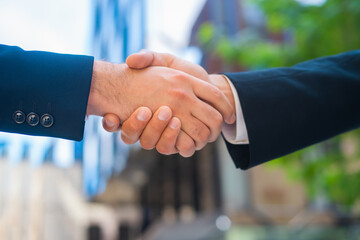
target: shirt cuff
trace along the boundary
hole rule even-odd
[[[229,124],[223,123],[222,130],[223,135],[226,140],[227,141],[232,144],[249,144],[248,134],[247,131],[245,123],[241,106],[237,91],[232,82],[224,75],[223,75],[228,82],[231,88],[234,98],[235,104],[236,118],[236,122],[233,124]]]

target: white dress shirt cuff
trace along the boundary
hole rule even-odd
[[[241,106],[237,91],[232,82],[224,75],[225,78],[228,82],[231,88],[234,98],[235,104],[236,118],[236,122],[233,124],[228,124],[224,123],[222,127],[222,132],[224,137],[229,143],[234,144],[249,144],[248,134],[247,131],[245,123]]]

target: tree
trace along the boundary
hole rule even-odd
[[[252,4],[256,4],[263,12],[265,16],[265,31],[249,28],[245,28],[235,37],[230,38],[217,33],[215,27],[208,23],[203,24],[198,33],[198,38],[205,51],[214,51],[222,60],[230,65],[237,64],[244,66],[248,69],[255,69],[290,66],[306,60],[339,53],[360,48],[360,2],[356,0],[327,0],[324,4],[317,6],[306,5],[297,0],[278,0],[274,1],[262,0],[249,0]],[[291,177],[298,179],[304,182],[310,196],[325,194],[332,202],[351,207],[360,200],[360,152],[358,147],[360,142],[360,131],[356,130],[345,134],[274,161],[271,165],[276,165],[284,167]]]

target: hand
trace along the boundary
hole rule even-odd
[[[147,51],[143,51],[139,53],[131,55],[127,60],[127,64],[131,67],[140,69],[149,66],[164,66],[183,71],[193,75],[205,81],[210,82],[222,90],[231,104],[233,110],[234,108],[234,100],[231,89],[225,78],[220,75],[208,75],[206,71],[200,66],[175,57],[169,54],[164,54]],[[140,136],[140,144],[145,148],[152,148],[156,145],[157,149],[160,153],[167,154],[176,153],[175,147],[170,145],[175,139],[169,139],[169,133],[163,137],[169,140],[165,141],[162,140],[163,136],[158,134],[156,135],[146,135],[150,131],[147,129],[161,129],[166,126],[167,122],[154,121],[149,119],[145,120],[140,123],[138,119],[133,116],[137,113],[134,113],[131,118],[124,122],[122,133],[122,137],[125,142],[129,144],[136,142]],[[176,144],[177,149],[179,149],[181,155],[186,156],[190,156],[194,153],[195,149],[189,149],[189,144],[185,143],[190,140],[182,136],[180,132],[179,138]],[[103,127],[109,131],[116,131],[119,127],[119,122],[113,114],[107,114],[104,118]],[[231,124],[235,121],[235,115],[232,115],[232,119],[226,121]],[[187,146],[187,151],[183,151],[182,152],[183,146]],[[147,125],[146,125],[149,121],[151,122]],[[128,139],[130,135],[131,140]],[[148,140],[152,137],[151,141]],[[125,134],[128,137],[124,137]]]
[[[124,142],[128,144],[135,144],[140,138],[140,143],[143,148],[149,150],[155,147],[160,154],[168,155],[178,153],[184,157],[189,157],[193,155],[196,149],[193,140],[187,134],[180,130],[181,124],[180,120],[176,117],[172,117],[172,112],[169,107],[163,106],[157,110],[153,117],[150,109],[146,107],[140,107],[123,123],[122,127],[121,136]],[[110,132],[117,132],[120,128],[120,119],[114,114],[106,114],[103,119],[103,127]]]
[[[172,110],[174,115],[183,121],[182,128],[183,132],[195,141],[195,146],[200,147],[205,143],[211,139],[215,139],[221,130],[222,115],[229,119],[233,114],[232,109],[222,92],[217,88],[212,85],[187,74],[173,69],[161,67],[152,67],[140,70],[133,70],[122,64],[117,65],[103,62],[95,62],[93,78],[89,97],[88,114],[104,116],[107,113],[115,113],[122,120],[127,119],[138,106],[147,105],[153,112],[162,105],[168,105]],[[220,113],[208,104],[203,101],[211,103]]]
[[[146,149],[150,149],[156,146],[156,148],[159,153],[167,155],[179,152],[175,147],[176,142],[180,132],[181,123],[179,119],[175,117],[172,117],[172,110],[168,107],[160,107],[151,119],[151,110],[146,107],[140,107],[131,115],[129,119],[125,121],[122,127],[126,130],[121,132],[122,139],[128,144],[133,144],[140,138],[140,144]],[[187,156],[192,156],[193,141],[190,141],[191,145],[181,145],[182,149],[181,153]]]

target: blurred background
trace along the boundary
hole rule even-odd
[[[32,239],[106,240],[121,239],[167,240],[310,239],[360,239],[360,150],[360,131],[356,130],[325,142],[244,172],[235,168],[222,139],[186,159],[176,156],[162,156],[153,151],[142,151],[138,145],[126,146],[117,134],[106,133],[101,127],[101,119],[93,117],[87,120],[85,136],[83,142],[0,133],[0,239],[8,240]],[[93,55],[98,59],[120,63],[130,54],[145,48],[161,52],[168,52],[202,65],[209,73],[253,70],[271,67],[289,66],[305,60],[360,48],[360,0],[222,0],[37,0],[0,0],[0,43],[19,46],[28,50],[42,50],[68,53]]]

